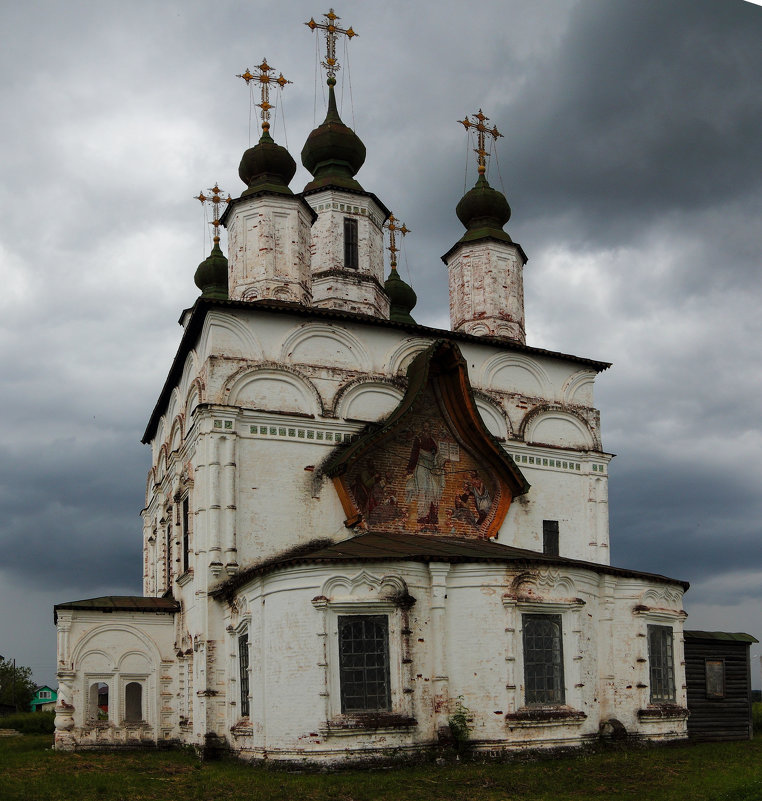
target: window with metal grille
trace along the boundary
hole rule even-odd
[[[673,655],[673,632],[671,626],[648,625],[648,648],[650,672],[650,701],[654,703],[675,702],[674,662]]]
[[[353,218],[344,218],[344,267],[347,269],[358,269],[359,264],[358,241],[358,221]]]
[[[543,554],[554,556],[559,556],[559,525],[558,521],[552,520],[543,520]]]
[[[544,615],[526,614],[522,616],[523,632],[525,689],[526,696],[525,701],[526,705],[564,704],[565,700],[563,667],[562,626],[560,615]]]
[[[248,634],[242,634],[238,639],[239,674],[240,688],[241,717],[248,717],[250,712],[249,701],[249,651]]]
[[[388,631],[388,619],[386,615],[370,615],[366,616],[339,616],[338,622],[341,713],[389,711],[391,707],[390,698]]]

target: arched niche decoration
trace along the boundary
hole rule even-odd
[[[186,420],[192,420],[192,414],[196,407],[205,402],[205,386],[203,381],[199,378],[195,378],[191,383],[186,394],[185,411],[185,416]]]
[[[593,392],[594,384],[596,373],[590,370],[581,370],[573,374],[566,380],[562,389],[562,395],[564,403],[581,405],[590,407],[594,405]]]
[[[172,390],[165,414],[166,420],[174,422],[177,416],[182,410],[182,402],[178,388],[176,387]],[[170,425],[170,435],[167,439],[168,444],[171,440],[171,423]]]
[[[189,387],[192,382],[194,377],[198,375],[198,356],[195,349],[191,349],[186,356],[181,377],[178,383],[178,389],[181,397],[187,397]]]
[[[150,664],[155,668],[160,664],[161,658],[159,650],[154,641],[143,632],[138,626],[123,622],[100,625],[91,630],[78,641],[72,650],[71,661],[74,670],[80,670],[80,662],[84,660],[88,653],[100,653],[106,655],[110,661],[110,671],[115,671],[121,655],[131,652],[147,653]],[[120,656],[115,658],[110,655],[111,651],[118,648]]]
[[[169,451],[174,452],[179,450],[184,440],[184,414],[178,414],[175,418],[172,425],[169,441]]]
[[[367,422],[375,422],[386,417],[397,407],[403,396],[403,391],[396,385],[388,381],[357,379],[339,390],[333,404],[333,414],[340,419],[361,420]]]
[[[398,344],[390,351],[386,355],[384,361],[391,373],[404,376],[410,364],[417,355],[429,346],[430,341],[418,338],[407,338]]]
[[[371,370],[371,361],[366,349],[359,339],[348,331],[322,323],[306,323],[288,334],[281,347],[280,356],[283,363],[293,363],[320,364],[342,367],[367,372]]]
[[[198,347],[198,357],[203,362],[211,355],[223,353],[228,356],[245,358],[257,361],[264,359],[263,348],[252,329],[233,313],[221,313],[209,310],[204,322],[204,327]]]
[[[323,415],[323,403],[318,391],[309,379],[294,369],[283,365],[264,365],[252,369],[246,368],[230,377],[223,390],[224,402],[230,405],[254,409],[273,410],[318,416]]]
[[[558,405],[549,404],[536,407],[527,414],[521,424],[520,432],[525,442],[581,450],[601,450],[600,441],[596,435],[585,420],[572,412]]]
[[[474,390],[474,397],[477,409],[487,429],[491,434],[499,439],[505,440],[509,438],[510,432],[506,415],[503,409],[494,400],[483,393]]]
[[[531,397],[552,398],[551,382],[545,370],[533,359],[518,353],[503,353],[490,358],[483,366],[479,373],[479,385],[486,389],[492,389],[522,394]]]

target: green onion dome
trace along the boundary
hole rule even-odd
[[[417,303],[417,296],[412,287],[402,280],[397,271],[396,266],[392,264],[390,274],[384,285],[384,289],[390,300],[390,321],[409,323],[416,324],[410,313]]]
[[[331,185],[349,189],[362,191],[362,186],[353,178],[365,162],[366,152],[364,144],[356,134],[341,121],[337,108],[334,89],[335,79],[329,78],[328,82],[329,90],[328,112],[324,122],[310,133],[302,150],[301,157],[303,165],[313,175],[313,180],[305,186],[305,191],[316,189]]]
[[[456,207],[456,214],[467,230],[460,241],[464,242],[489,237],[511,242],[509,235],[503,230],[503,226],[508,222],[511,216],[511,210],[504,194],[490,187],[483,173],[480,174],[474,187],[465,194]]]
[[[219,299],[228,299],[228,261],[219,247],[219,237],[215,235],[213,247],[209,256],[198,265],[194,278],[195,283],[202,293],[202,298]]]
[[[257,145],[245,151],[239,166],[239,176],[248,188],[242,193],[242,197],[262,191],[267,191],[271,193],[293,195],[288,186],[296,171],[296,163],[288,151],[283,147],[276,144],[269,134],[269,123],[265,122],[263,126],[263,133]]]

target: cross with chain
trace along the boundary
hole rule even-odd
[[[486,171],[486,159],[487,153],[485,147],[485,135],[489,134],[495,140],[499,137],[503,136],[494,125],[491,129],[484,124],[490,119],[483,114],[480,108],[478,113],[471,115],[473,119],[471,120],[467,117],[463,120],[458,120],[467,130],[472,127],[477,131],[477,137],[478,146],[475,150],[478,156],[478,171],[479,175],[483,175]]]
[[[391,212],[383,227],[389,232],[390,243],[388,247],[390,254],[390,265],[392,270],[396,270],[397,263],[396,256],[398,249],[396,246],[396,234],[398,233],[403,237],[412,230],[406,227],[405,223],[398,225],[399,221]]]
[[[262,63],[255,68],[255,74],[250,72],[248,66],[244,73],[236,76],[245,80],[247,86],[253,81],[260,83],[261,91],[261,102],[257,105],[261,110],[262,127],[263,131],[268,131],[270,126],[269,119],[272,106],[269,101],[269,92],[271,84],[277,84],[281,89],[287,84],[293,83],[289,80],[285,79],[281,72],[276,79],[271,73],[274,73],[274,69],[268,65],[265,57]]]
[[[214,187],[207,189],[212,195],[206,196],[202,192],[194,198],[198,200],[203,204],[208,204],[212,206],[214,220],[210,223],[214,228],[214,243],[219,242],[219,234],[218,229],[221,224],[219,219],[220,215],[219,210],[222,203],[226,205],[232,202],[231,196],[228,193],[227,198],[220,197],[223,190],[221,190],[216,182]]]
[[[340,18],[335,13],[332,8],[324,15],[325,19],[325,23],[316,23],[313,17],[306,24],[312,31],[317,29],[325,31],[326,43],[326,59],[320,64],[326,69],[329,82],[335,81],[335,72],[340,69],[336,56],[336,39],[338,34],[346,35],[350,39],[357,35],[353,30],[351,26],[347,29],[342,29],[335,24]]]

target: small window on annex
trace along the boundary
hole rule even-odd
[[[249,692],[249,645],[248,634],[242,634],[238,639],[239,676],[240,688],[240,702],[241,710],[240,715],[243,717],[248,717],[250,713]]]
[[[358,223],[357,219],[351,218],[344,218],[344,265],[345,269],[358,269],[359,265],[358,228]]]
[[[338,616],[339,660],[341,712],[346,713],[391,711],[390,687],[388,620],[386,615]]]
[[[141,683],[137,682],[128,682],[125,687],[125,721],[128,723],[136,723],[143,721],[142,696],[143,687]]]
[[[706,691],[707,698],[721,699],[725,697],[725,663],[723,659],[718,659],[706,658],[705,663]]]
[[[650,703],[675,702],[674,660],[673,655],[673,632],[671,626],[653,625],[648,625],[648,650],[650,673]]]
[[[109,716],[109,689],[107,684],[103,682],[96,682],[90,685],[89,696],[89,718],[102,721],[107,721]]]
[[[526,705],[557,705],[565,703],[562,637],[562,624],[560,615],[524,614],[522,618],[523,634],[523,646]]]

